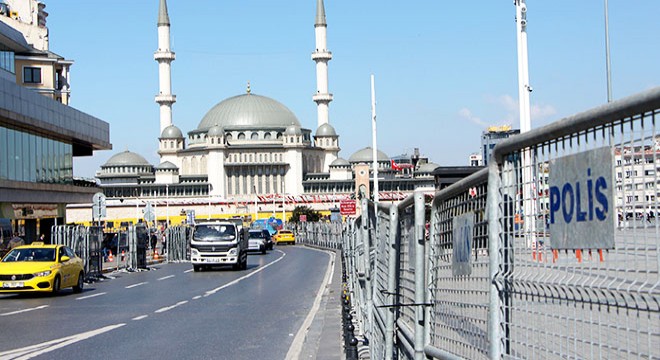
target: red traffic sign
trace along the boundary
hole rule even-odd
[[[343,215],[355,215],[356,213],[356,201],[354,200],[345,200],[340,203],[340,214]]]

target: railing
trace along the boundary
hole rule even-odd
[[[509,139],[496,146],[488,167],[434,194],[432,204],[419,191],[398,204],[386,206],[362,199],[360,216],[345,227],[342,246],[357,335],[363,340],[360,358],[387,359],[423,359],[427,357],[445,359],[660,358],[660,176],[660,137],[655,120],[660,112],[660,87],[608,104]]]

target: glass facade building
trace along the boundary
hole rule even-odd
[[[59,184],[73,184],[73,156],[72,145],[33,134],[0,126],[0,153],[5,155],[0,157],[0,179],[5,180]]]

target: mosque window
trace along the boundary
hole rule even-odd
[[[264,139],[266,140],[270,140],[271,138],[271,134],[270,132],[266,132],[264,135]]]
[[[258,137],[258,133],[254,132],[251,135],[251,140],[258,140],[259,136]]]
[[[278,132],[276,136],[276,139],[280,140],[282,137],[282,133],[280,132]]]
[[[241,140],[245,140],[246,136],[246,135],[242,132],[238,134],[238,139]]]
[[[227,133],[226,135],[226,139],[228,140],[232,140],[232,135],[231,133]]]

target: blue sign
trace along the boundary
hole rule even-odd
[[[453,218],[453,234],[452,271],[452,276],[466,276],[471,274],[472,241],[473,237],[474,221],[474,213],[470,212]]]
[[[612,151],[608,146],[551,160],[549,168],[549,220],[550,244],[552,249],[614,249],[615,206],[613,189],[615,185],[613,181]]]

